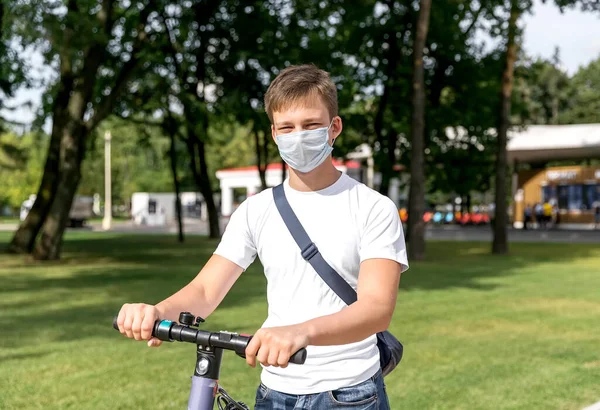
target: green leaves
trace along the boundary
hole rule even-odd
[[[335,146],[335,154],[342,156],[364,141],[372,145],[384,171],[394,164],[410,165],[409,122],[413,43],[418,2],[362,0],[355,1],[339,0],[228,1],[140,0],[30,0],[0,3],[0,104],[30,77],[34,77],[30,67],[25,66],[11,40],[41,51],[46,66],[56,69],[47,88],[39,126],[49,117],[59,125],[70,100],[58,105],[61,87],[65,96],[77,88],[90,85],[83,115],[89,131],[113,114],[132,120],[162,124],[169,112],[181,137],[193,132],[205,145],[210,178],[221,167],[278,161],[277,150],[270,137],[270,125],[262,103],[268,84],[286,65],[310,62],[330,71],[338,86],[340,112],[344,120],[344,133]],[[431,190],[486,188],[494,138],[484,132],[496,126],[500,85],[502,39],[506,37],[508,11],[512,2],[524,13],[532,8],[532,0],[456,0],[434,3],[424,58],[426,101],[426,170]],[[597,122],[600,105],[597,95],[600,62],[593,63],[570,80],[552,61],[528,61],[523,56],[516,70],[512,120],[517,123]],[[597,9],[595,0],[553,0],[557,6]],[[474,33],[481,29],[500,42],[497,49],[484,48]],[[465,144],[447,139],[446,128],[462,127],[468,134]],[[476,175],[472,187],[461,183],[465,178],[454,171],[458,163],[470,174]],[[137,125],[128,130],[137,142],[145,127]],[[150,140],[164,137],[164,131],[149,130]]]
[[[2,190],[0,190],[0,205],[4,204],[16,209],[18,209],[23,201],[27,199],[30,195],[35,193],[42,173],[45,150],[47,143],[47,137],[33,133],[29,133],[22,136],[18,136],[12,133],[0,134],[0,180],[2,180]]]
[[[566,106],[559,116],[560,123],[568,124],[587,123],[600,123],[600,57],[587,66],[582,68],[570,79],[566,96]]]

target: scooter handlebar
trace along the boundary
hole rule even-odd
[[[238,355],[245,358],[245,350],[252,337],[249,335],[241,335],[236,333],[224,332],[210,332],[183,325],[167,320],[156,320],[153,329],[152,336],[164,341],[178,341],[194,343],[200,345],[234,351]],[[289,362],[296,364],[304,364],[306,359],[307,353],[306,349],[302,348],[291,356]],[[117,315],[113,319],[113,328],[119,330],[117,322]]]

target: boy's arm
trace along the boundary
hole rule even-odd
[[[300,329],[307,334],[311,345],[337,345],[358,342],[378,332],[386,330],[389,326],[395,309],[401,273],[401,265],[395,261],[386,259],[371,259],[363,262],[360,269],[357,291],[358,297],[356,302],[339,312],[310,320],[299,325]]]
[[[195,278],[186,286],[171,296],[156,305],[162,319],[177,321],[181,311],[188,311],[195,315],[206,319],[216,308],[243,272],[243,268],[229,260],[219,255],[214,254],[205,265]]]
[[[299,349],[308,345],[339,345],[361,341],[373,334],[387,329],[391,320],[395,308],[402,266],[397,261],[386,259],[368,259],[361,264],[357,289],[358,298],[356,302],[339,312],[317,318],[295,325],[260,329],[254,336],[247,350],[247,361],[251,366],[255,366],[257,360],[264,364],[280,366],[286,366],[288,358]]]
[[[149,346],[157,346],[161,344],[160,340],[152,337],[152,330],[156,320],[163,319],[177,321],[181,311],[189,311],[196,316],[207,317],[213,312],[242,273],[244,269],[235,263],[221,256],[215,254],[209,260],[195,278],[190,283],[174,294],[156,305],[152,305],[140,303],[123,305],[118,316],[117,323],[121,333],[137,340],[149,340]]]
[[[117,321],[121,333],[137,340],[149,340],[149,346],[157,346],[161,344],[160,340],[150,337],[155,320],[159,319],[178,320],[180,312],[187,311],[204,318],[208,317],[216,308],[241,274],[252,262],[256,256],[256,250],[250,233],[248,229],[247,214],[247,202],[243,202],[232,215],[219,244],[213,255],[194,279],[179,291],[156,305],[140,304],[125,304],[121,309]]]

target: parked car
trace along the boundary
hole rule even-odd
[[[88,219],[94,217],[93,208],[93,196],[75,196],[70,210],[68,223],[67,226],[72,227],[80,227],[84,226]],[[20,220],[24,221],[32,207],[37,196],[33,193],[29,198],[22,203],[20,210]]]

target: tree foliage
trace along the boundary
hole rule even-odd
[[[47,146],[48,137],[41,133],[28,133],[19,137],[13,133],[0,134],[0,146],[4,147],[0,152],[0,180],[2,180],[2,188],[0,191],[0,205],[7,206],[14,210],[18,210],[24,200],[28,199],[30,195],[36,192],[43,169],[45,150]]]
[[[600,123],[600,56],[585,67],[580,68],[576,74],[569,80],[567,91],[566,106],[559,114],[559,122],[565,124],[592,123]]]
[[[52,73],[46,80],[43,102],[36,125],[51,122],[51,135],[39,137],[42,144],[33,148],[30,136],[4,135],[0,141],[0,167],[6,181],[28,180],[2,200],[16,207],[25,191],[37,194],[36,204],[10,244],[13,251],[32,252],[39,236],[35,255],[42,259],[58,258],[67,215],[74,193],[103,193],[103,130],[110,129],[113,134],[114,201],[125,205],[134,190],[172,190],[174,172],[180,189],[200,191],[207,199],[211,237],[221,234],[213,192],[219,189],[214,171],[224,167],[255,164],[265,189],[265,165],[279,159],[262,102],[269,82],[289,64],[313,63],[330,72],[338,87],[340,113],[344,121],[344,132],[335,145],[334,155],[343,156],[363,142],[374,148],[377,170],[383,175],[378,190],[387,194],[391,179],[398,176],[398,164],[407,169],[422,159],[425,179],[414,179],[422,189],[417,202],[428,193],[449,192],[462,197],[505,184],[505,131],[514,124],[599,122],[600,59],[570,77],[561,69],[558,52],[553,60],[530,59],[520,50],[520,16],[532,9],[532,0],[456,0],[432,3],[429,32],[423,46],[415,43],[420,3],[395,0],[320,0],[258,0],[253,2],[214,0],[191,2],[184,0],[26,0],[0,3],[0,110],[17,89],[33,81],[32,69],[22,59],[22,49],[37,50]],[[411,102],[415,57],[423,62],[422,97]],[[592,11],[600,9],[596,0],[553,0],[559,8],[578,7]],[[422,139],[411,139],[411,116],[417,105],[424,116]],[[496,40],[494,48],[485,48],[476,34],[483,31]],[[177,163],[172,171],[168,164],[174,152]],[[494,184],[494,162],[498,159]],[[499,192],[497,202],[507,194]]]

